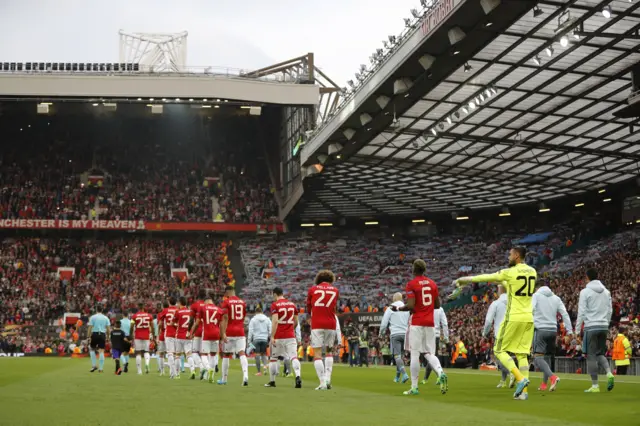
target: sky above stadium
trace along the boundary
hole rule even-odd
[[[119,29],[131,32],[189,32],[187,62],[189,66],[211,66],[241,69],[255,69],[312,52],[316,54],[316,64],[340,85],[351,79],[361,63],[369,64],[368,57],[389,34],[399,34],[403,27],[403,18],[410,16],[410,8],[419,6],[419,0],[326,0],[322,2],[307,0],[239,0],[120,0],[98,1],[76,0],[0,0],[0,27],[2,31],[0,46],[0,60],[4,62],[117,62],[119,58]]]

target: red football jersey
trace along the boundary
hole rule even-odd
[[[191,305],[191,310],[192,316],[195,320],[200,309],[204,304],[203,300],[198,300]],[[194,336],[192,337],[202,337],[203,329],[203,323],[200,323],[200,324],[196,330]]]
[[[164,315],[163,315],[165,335],[166,338],[176,338],[177,329],[175,321],[175,316],[178,310],[178,306],[171,306],[163,311]]]
[[[156,319],[159,327],[159,329],[161,325],[164,329],[164,315],[166,313],[166,309],[164,309],[159,313],[157,314]],[[164,331],[164,330],[161,333],[159,330],[159,336],[157,336],[158,340],[162,342],[165,340]]]
[[[177,324],[177,331],[176,338],[181,339],[187,339],[187,333],[190,329],[192,327],[190,326],[192,317],[190,308],[184,307],[179,309],[176,313],[175,317],[175,321]]]
[[[297,310],[295,304],[283,298],[278,300],[271,305],[271,315],[278,314],[278,319],[277,328],[275,332],[275,339],[284,339],[295,338],[295,329],[294,318],[297,314]]]
[[[226,333],[227,337],[245,337],[244,326],[244,321],[246,314],[246,303],[236,296],[233,296],[223,301],[221,307],[228,315],[228,323]]]
[[[149,340],[150,338],[151,325],[153,321],[153,316],[146,312],[138,312],[132,316],[132,320],[134,323],[134,340]]]
[[[307,303],[307,311],[311,313],[311,329],[336,330],[336,309],[339,297],[339,292],[337,288],[328,283],[321,283],[310,288],[308,292]]]
[[[208,341],[220,341],[220,324],[225,311],[213,304],[205,304],[203,303],[198,312],[197,318],[200,319],[203,330],[203,340]]]
[[[405,290],[408,298],[415,298],[415,304],[411,318],[411,325],[433,327],[434,325],[434,302],[438,297],[439,294],[437,285],[429,278],[422,276],[417,276],[408,283]]]

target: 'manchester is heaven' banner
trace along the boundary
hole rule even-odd
[[[113,230],[136,231],[192,231],[225,232],[274,232],[284,232],[283,224],[270,224],[266,225],[260,224],[209,222],[148,222],[141,220],[72,220],[50,219],[0,219],[0,228],[9,229],[57,229],[80,230]]]

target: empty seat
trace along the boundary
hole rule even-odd
[[[53,63],[52,66],[52,70],[54,71],[58,71],[58,63]]]
[[[23,71],[23,64],[24,63],[20,62],[18,63],[17,64],[17,70],[19,71]]]
[[[76,63],[72,63],[72,71],[78,71],[78,65],[80,64]]]
[[[107,72],[111,72],[112,70],[113,64],[111,63],[107,63],[106,66],[106,70]]]
[[[65,63],[65,71],[71,71],[72,69],[72,63]]]
[[[26,64],[25,62],[25,67],[27,71],[31,71],[32,68],[31,63],[32,62],[27,62]]]
[[[139,63],[135,63],[134,65],[133,63],[134,71],[139,71]]]

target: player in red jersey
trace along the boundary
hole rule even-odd
[[[175,361],[178,374],[175,376],[176,380],[180,378],[179,372],[180,368],[180,363],[179,356],[183,354],[189,365],[191,380],[195,379],[195,367],[191,353],[192,352],[191,327],[193,320],[191,309],[187,305],[187,301],[185,297],[180,297],[178,305],[179,308],[175,315],[174,321],[177,327],[176,338],[176,355],[179,355]]]
[[[136,363],[138,374],[142,375],[142,356],[144,353],[145,365],[145,373],[149,374],[150,353],[149,355],[150,340],[153,340],[153,331],[151,326],[153,321],[153,317],[150,313],[146,312],[144,304],[140,303],[138,306],[138,312],[133,315],[132,319],[130,335],[134,336],[134,346],[136,353]]]
[[[337,337],[336,332],[336,324],[337,320],[336,315],[339,293],[338,289],[334,287],[335,277],[331,271],[327,270],[321,270],[317,275],[315,279],[315,285],[310,288],[308,292],[307,303],[307,310],[311,315],[311,344],[314,351],[314,366],[321,384],[315,390],[324,390],[331,389],[331,377],[333,364],[334,360],[333,355]],[[326,351],[325,360],[323,364],[322,356],[323,348]]]
[[[414,278],[405,287],[407,302],[403,307],[391,306],[392,311],[412,311],[408,333],[408,337],[405,341],[405,350],[410,350],[410,367],[412,387],[403,394],[408,395],[417,395],[420,370],[420,354],[423,353],[428,362],[439,378],[441,393],[446,393],[448,389],[447,375],[443,372],[439,359],[435,356],[436,350],[436,344],[434,314],[434,310],[440,307],[438,287],[433,281],[425,276],[426,264],[423,259],[416,259],[412,266]]]
[[[235,352],[239,355],[243,376],[243,386],[248,386],[248,361],[245,353],[246,345],[246,341],[244,327],[244,322],[246,314],[246,303],[235,295],[235,290],[233,286],[226,286],[225,291],[226,299],[221,306],[228,318],[228,323],[226,332],[223,336],[223,342],[222,379],[217,382],[222,386],[227,384],[229,365],[230,360]]]
[[[202,342],[203,325],[202,324],[194,331],[192,330],[193,341],[192,344],[192,356],[194,365],[200,370],[200,379],[203,380],[207,370],[200,358],[200,353]],[[204,299],[206,296],[206,289],[201,288],[198,293],[198,300],[191,304],[191,310],[192,316],[195,320],[200,309],[200,308],[204,303]]]
[[[215,369],[218,363],[218,356],[220,339],[222,334],[226,329],[226,323],[227,319],[224,310],[214,304],[211,296],[204,296],[204,302],[200,307],[197,314],[195,323],[192,328],[192,334],[201,326],[203,330],[202,336],[201,356],[203,364],[207,367],[208,375],[208,380],[211,384],[214,381]]]
[[[177,330],[175,324],[175,315],[178,310],[176,305],[177,301],[175,297],[169,297],[169,307],[165,308],[158,316],[158,321],[160,325],[161,329],[160,333],[164,335],[165,346],[170,370],[170,378],[173,379],[177,374],[178,370],[175,369],[175,363],[176,339],[175,339]]]
[[[157,325],[157,344],[156,351],[158,366],[159,375],[162,376],[164,375],[164,357],[166,353],[166,348],[164,332],[164,326],[163,321],[161,316],[164,311],[169,307],[169,303],[166,300],[162,305],[160,304],[157,305],[157,313],[155,321]]]
[[[279,359],[290,359],[296,377],[295,382],[295,388],[301,388],[301,366],[297,356],[297,343],[295,331],[298,325],[298,311],[295,304],[286,299],[281,288],[274,288],[273,293],[274,301],[271,306],[272,330],[271,335],[270,368],[270,382],[265,385],[265,387],[276,387],[275,378],[279,371]]]

